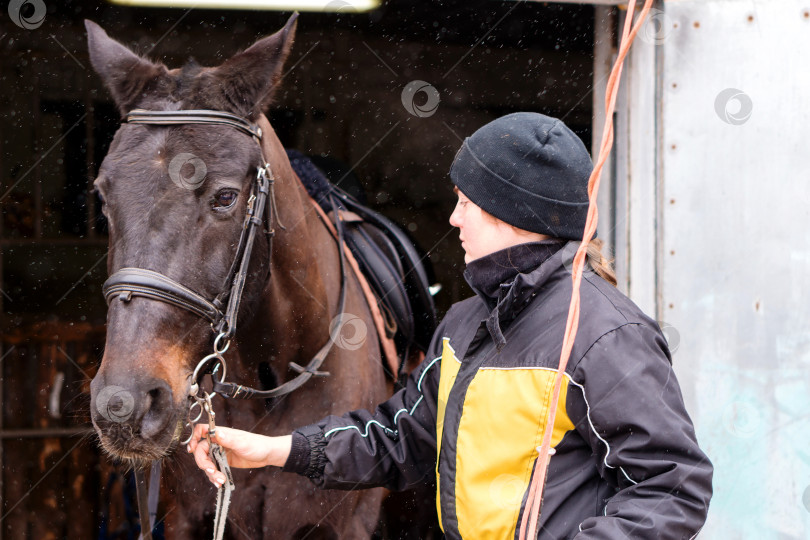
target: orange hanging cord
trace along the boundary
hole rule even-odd
[[[589,179],[588,189],[589,199],[589,207],[583,239],[574,257],[572,275],[573,287],[561,354],[554,382],[553,392],[545,426],[544,434],[521,523],[519,540],[536,539],[537,526],[550,457],[555,452],[551,448],[551,442],[562,382],[577,332],[580,312],[580,287],[587,247],[596,230],[598,214],[597,205],[597,195],[603,166],[611,150],[614,138],[613,117],[623,63],[632,43],[650,11],[653,0],[646,0],[636,23],[631,26],[628,22],[632,22],[636,0],[631,0],[628,5],[623,33],[620,43],[618,56],[611,71],[606,90],[605,111],[605,124],[597,162]]]

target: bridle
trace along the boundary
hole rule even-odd
[[[260,127],[239,116],[226,112],[207,110],[152,111],[136,109],[126,115],[125,122],[132,124],[145,124],[167,126],[190,124],[224,125],[233,127],[250,136],[259,144],[262,156],[251,190],[235,256],[227,275],[225,289],[211,300],[160,272],[139,268],[125,267],[112,274],[103,285],[103,293],[108,304],[115,298],[128,303],[134,295],[160,301],[188,311],[208,321],[215,336],[212,354],[205,357],[198,364],[191,378],[190,397],[195,397],[199,387],[200,380],[205,374],[225,366],[223,357],[237,328],[237,318],[253,249],[260,226],[265,224],[269,251],[272,255],[272,241],[275,234],[274,221],[284,230],[283,225],[278,221],[274,190],[275,179],[261,144],[263,134]],[[280,397],[297,389],[314,375],[328,375],[318,370],[334,343],[330,338],[305,368],[293,362],[289,365],[300,375],[273,389],[259,390],[224,381],[224,373],[217,379],[213,378],[213,394],[238,399]],[[343,246],[343,229],[337,210],[338,202],[332,199],[336,228],[338,235],[342,282],[337,319],[338,325],[344,312],[345,302],[346,276]],[[273,268],[268,264],[268,279]]]
[[[191,376],[188,397],[190,402],[186,427],[190,427],[200,419],[204,410],[209,414],[209,421],[213,424],[213,411],[210,399],[218,394],[225,397],[239,399],[280,397],[294,391],[314,376],[329,376],[328,372],[318,371],[334,344],[334,329],[341,329],[345,308],[347,279],[342,226],[338,211],[339,203],[334,196],[330,196],[338,242],[341,276],[341,285],[337,315],[330,326],[330,337],[305,367],[290,361],[290,367],[299,373],[296,377],[272,389],[260,390],[225,381],[226,364],[223,356],[236,332],[238,313],[247,278],[251,256],[259,229],[264,225],[268,243],[269,258],[272,259],[272,241],[275,234],[274,221],[280,228],[286,229],[279,221],[274,191],[275,179],[262,147],[262,130],[258,125],[234,114],[211,110],[156,111],[135,109],[127,114],[124,121],[128,123],[167,126],[194,124],[230,126],[250,136],[260,146],[261,158],[249,196],[235,256],[228,272],[223,290],[212,299],[207,298],[192,289],[161,273],[143,268],[125,267],[112,274],[105,282],[102,289],[108,306],[115,298],[127,303],[135,296],[166,303],[185,310],[209,322],[214,335],[213,352],[199,361]],[[142,471],[136,473],[141,521],[142,538],[150,538],[158,497],[149,496],[149,512],[146,511],[145,478]],[[199,396],[201,379],[207,374],[211,375],[212,391]],[[151,486],[160,475],[159,468],[153,465]],[[272,264],[268,262],[267,280],[271,276]],[[200,407],[197,416],[192,418],[195,407]],[[191,440],[190,436],[181,445]]]
[[[208,321],[218,340],[229,340],[235,334],[237,317],[252,252],[259,226],[266,220],[266,232],[272,253],[272,240],[275,234],[273,227],[275,203],[273,173],[262,152],[262,164],[258,166],[255,180],[252,185],[235,257],[225,280],[226,288],[211,300],[159,272],[140,268],[126,267],[114,273],[103,285],[103,292],[108,305],[116,295],[120,300],[128,302],[134,295],[164,302],[186,310]],[[251,136],[261,146],[262,131],[259,127],[238,116],[229,113],[205,110],[151,111],[136,109],[127,114],[125,121],[131,124],[146,124],[170,126],[184,124],[210,124],[231,126]]]

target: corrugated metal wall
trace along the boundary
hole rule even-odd
[[[810,178],[807,157],[810,135],[810,72],[807,68],[810,48],[810,4],[802,0],[673,0],[659,3],[651,24],[640,36],[626,70],[626,86],[619,118],[616,198],[611,225],[616,227],[616,251],[624,288],[646,311],[656,314],[670,340],[676,370],[701,443],[715,464],[715,495],[701,539],[810,539],[810,296],[805,280],[810,276]]]

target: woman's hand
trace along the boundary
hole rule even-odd
[[[236,468],[254,468],[272,465],[280,467],[284,465],[290,452],[292,436],[272,437],[266,436],[235,429],[217,426],[214,436],[214,441],[224,449],[230,466]],[[211,482],[218,487],[225,483],[225,475],[219,471],[209,455],[209,443],[206,437],[209,426],[203,422],[195,426],[192,439],[187,448],[194,456],[196,464],[205,472]]]

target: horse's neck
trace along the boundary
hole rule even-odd
[[[265,156],[273,168],[278,214],[274,227],[276,232],[272,247],[270,277],[263,291],[261,301],[238,340],[240,380],[250,385],[276,386],[298,375],[289,367],[290,361],[305,366],[330,339],[330,326],[337,314],[343,278],[337,244],[293,170],[279,141],[266,121],[259,124],[269,137],[263,139]],[[376,345],[376,335],[365,298],[350,272],[346,277],[346,313],[353,313],[367,321],[371,337],[355,351],[333,346],[322,369],[331,373],[322,383],[312,380],[273,406],[274,414],[268,414],[262,402],[239,409],[252,411],[251,423],[263,423],[258,429],[266,433],[288,433],[292,429],[314,421],[324,414],[338,414],[347,408],[372,408],[387,396],[385,382]],[[274,379],[258,380],[261,363],[269,364]]]
[[[272,245],[270,278],[263,291],[263,297],[250,325],[247,355],[272,359],[278,370],[284,371],[289,361],[307,362],[329,337],[329,321],[334,317],[340,285],[339,263],[335,243],[318,216],[307,193],[291,167],[285,152],[266,119],[261,117],[259,124],[263,132],[263,152],[273,170],[277,213],[272,224],[275,234]],[[257,358],[250,358],[247,363],[252,365]]]

